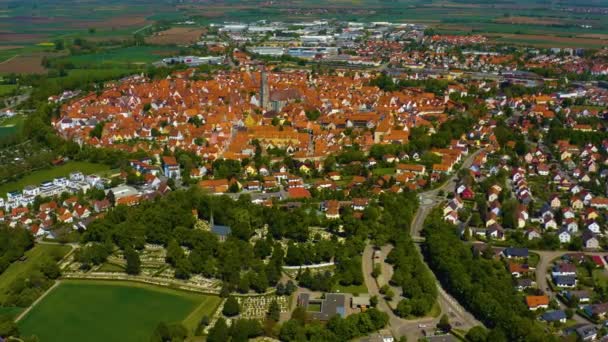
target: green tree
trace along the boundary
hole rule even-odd
[[[132,275],[138,275],[141,271],[141,263],[139,253],[138,253],[131,247],[130,247],[126,249],[124,253],[126,261],[126,273]]]
[[[486,342],[488,337],[488,331],[484,328],[480,326],[475,326],[468,331],[465,337],[466,337],[467,341],[474,342]]]
[[[269,307],[268,316],[268,318],[274,320],[272,321],[278,322],[280,319],[280,307],[276,299],[274,299],[271,303]]]
[[[440,320],[437,325],[437,328],[445,332],[449,332],[451,329],[451,325],[449,321],[449,317],[445,314],[441,316]]]
[[[214,326],[210,329],[207,338],[207,342],[224,342],[229,341],[229,330],[225,320],[222,316],[216,322]]]
[[[0,315],[0,336],[4,338],[11,336],[17,336],[19,335],[19,331],[17,325],[14,321],[11,316],[7,315]]]
[[[228,297],[224,305],[222,312],[224,316],[231,317],[238,315],[240,312],[240,306],[237,300],[233,296],[229,296],[231,297]]]

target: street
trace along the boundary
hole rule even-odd
[[[373,246],[368,244],[364,251],[362,265],[365,283],[371,296],[379,296],[378,308],[389,315],[389,326],[392,333],[395,337],[407,336],[408,341],[415,341],[424,336],[423,330],[432,331],[440,319],[441,315],[410,320],[403,319],[395,315],[380,293],[378,284],[371,275],[373,268]],[[426,218],[433,208],[445,199],[438,196],[440,191],[453,192],[455,188],[456,172],[440,187],[419,194],[420,204],[412,223],[410,233],[414,241],[422,240],[421,233]],[[446,292],[436,279],[438,290],[437,302],[441,309],[441,314],[448,314],[452,325],[458,325],[459,329],[467,330],[475,326],[484,325],[467,311],[452,297]],[[387,283],[390,279],[390,273],[391,267],[386,265],[384,259],[393,247],[389,245],[381,248],[382,253],[379,262],[383,263],[382,271]],[[482,150],[479,150],[467,157],[460,168],[467,168],[471,166],[475,158]],[[420,256],[424,262],[423,256],[418,245],[415,244]]]

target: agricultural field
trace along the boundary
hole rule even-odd
[[[61,0],[50,3],[17,3],[4,10],[0,9],[3,19],[0,23],[0,61],[16,55],[23,55],[20,50],[28,50],[42,43],[52,42],[56,39],[72,39],[78,37],[93,41],[103,41],[129,38],[158,22],[173,23],[187,19],[193,20],[200,24],[225,21],[248,22],[271,18],[278,21],[295,21],[336,18],[348,21],[385,21],[419,23],[427,24],[441,32],[452,33],[509,34],[524,35],[529,34],[549,37],[589,35],[608,34],[608,22],[601,14],[568,12],[563,9],[572,5],[595,7],[593,2],[577,2],[570,0],[550,4],[540,0],[528,1],[518,0],[501,2],[479,1],[467,3],[455,0],[424,1],[418,0],[400,0],[391,2],[379,0],[302,1],[298,0],[268,4],[252,0],[230,1],[207,3],[177,3],[137,0],[126,3],[118,0],[77,2]],[[200,28],[176,27],[146,38],[147,44],[187,44],[196,38]],[[600,47],[603,42],[580,41],[586,47]],[[532,45],[544,40],[526,39]],[[136,57],[133,63],[145,62]],[[102,56],[101,61],[114,59]]]
[[[62,256],[68,253],[71,248],[69,246],[59,245],[38,244],[33,248],[25,253],[23,260],[17,261],[11,264],[0,276],[0,302],[3,302],[6,298],[7,291],[13,282],[21,276],[30,272],[37,267],[39,263],[49,257],[57,255]]]
[[[206,30],[200,28],[180,27],[174,27],[167,30],[162,31],[154,33],[152,36],[146,38],[145,40],[147,44],[158,45],[187,45],[192,44],[197,42],[201,36]]]
[[[136,65],[149,63],[174,55],[179,51],[174,48],[165,46],[132,46],[123,48],[105,50],[105,51],[93,54],[78,55],[62,58],[62,60],[73,63],[77,68],[95,66],[109,66],[124,67],[132,64]]]
[[[41,170],[33,172],[16,181],[7,183],[0,185],[0,196],[4,196],[8,192],[22,189],[28,185],[37,185],[47,180],[52,180],[53,178],[67,176],[72,172],[79,171],[86,175],[91,174],[96,174],[109,171],[110,169],[107,165],[84,162],[67,162],[65,164],[48,169]]]
[[[204,315],[212,316],[221,301],[218,296],[209,296],[140,284],[124,282],[82,281],[64,281],[52,291],[19,322],[19,329],[25,336],[36,335],[42,341],[58,341],[65,342],[88,341],[92,342],[119,341],[131,342],[148,341],[158,322],[183,322],[191,330]]]
[[[0,74],[7,73],[39,74],[45,73],[46,69],[42,66],[43,54],[32,54],[30,55],[15,55],[7,59],[0,63]]]

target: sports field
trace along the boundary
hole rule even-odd
[[[178,322],[184,320],[192,313],[198,314],[199,321],[203,314],[211,315],[217,308],[220,301],[219,297],[202,295],[140,284],[124,282],[84,281],[71,281],[64,281],[52,291],[19,322],[19,330],[25,336],[36,335],[42,341],[78,342],[82,341],[95,342],[115,341],[132,342],[149,341],[158,322]]]
[[[28,185],[38,185],[44,181],[51,180],[57,177],[62,177],[67,176],[72,172],[80,171],[85,175],[107,171],[110,169],[107,165],[85,162],[69,162],[62,165],[47,169],[36,171],[33,172],[16,181],[7,183],[0,185],[0,196],[5,197],[6,193],[12,191],[21,190]]]
[[[0,276],[0,302],[4,301],[8,290],[15,280],[25,274],[30,274],[32,270],[36,268],[41,262],[47,258],[57,256],[62,257],[69,252],[70,246],[38,244],[33,248],[25,253],[25,257],[21,260],[12,263]]]

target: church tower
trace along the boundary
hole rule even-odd
[[[261,66],[261,73],[260,94],[260,104],[264,111],[269,110],[269,102],[270,92],[268,82],[268,77],[267,75],[265,66]]]

